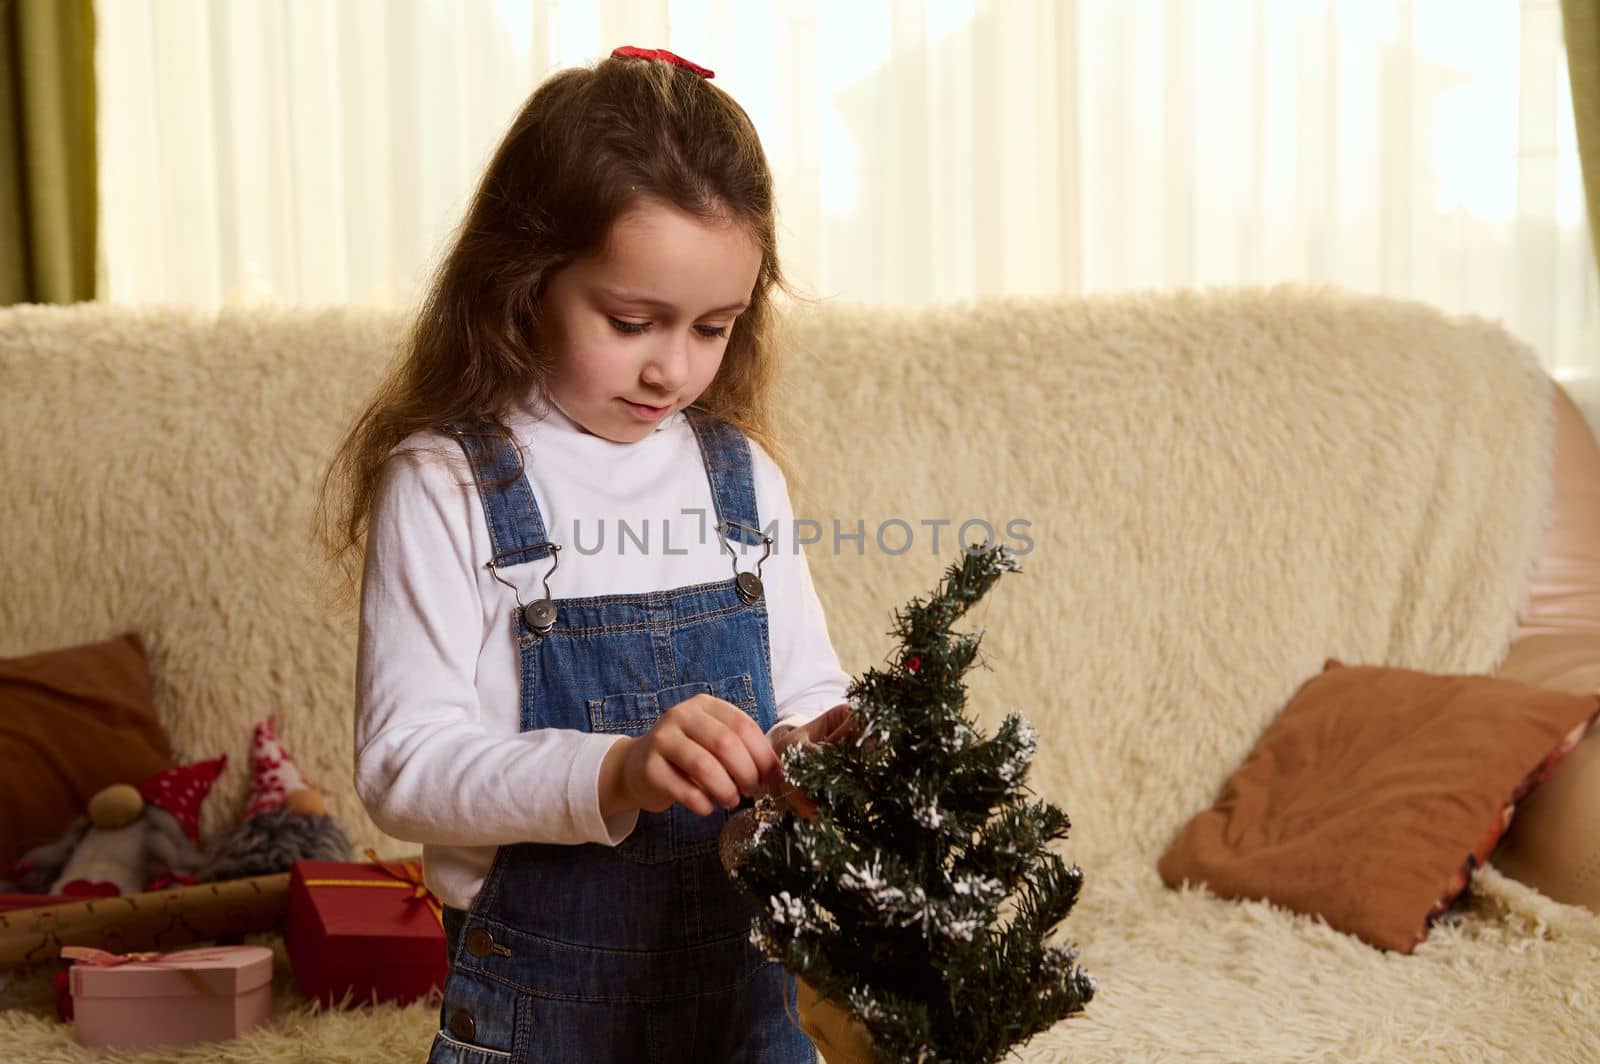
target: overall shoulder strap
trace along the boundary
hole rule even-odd
[[[742,431],[695,406],[689,406],[683,411],[697,438],[710,485],[720,531],[728,537],[746,545],[757,546],[763,541],[756,501],[750,443]]]
[[[524,470],[518,449],[487,418],[475,421],[464,420],[452,423],[446,429],[462,447],[471,466],[485,514],[495,566],[501,568],[541,559],[552,554],[540,512]]]

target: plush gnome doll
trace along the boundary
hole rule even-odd
[[[288,871],[295,860],[348,860],[352,845],[342,828],[327,811],[324,796],[307,781],[276,735],[274,716],[257,723],[253,736],[251,796],[240,823],[215,840],[199,876],[202,881],[232,879]]]
[[[78,818],[59,839],[26,853],[16,867],[15,878],[24,891],[72,896],[131,895],[175,880],[193,882],[193,874],[205,860],[198,846],[200,805],[228,760],[224,757],[175,767],[153,775],[137,787],[114,783],[91,797],[86,815]]]

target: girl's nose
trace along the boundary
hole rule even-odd
[[[666,340],[652,352],[641,373],[641,379],[646,383],[665,392],[677,391],[686,383],[689,367],[687,340],[681,336],[675,336]]]

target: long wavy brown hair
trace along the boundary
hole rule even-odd
[[[792,471],[774,428],[771,393],[775,377],[772,296],[775,289],[796,297],[779,270],[771,173],[754,126],[740,105],[703,77],[667,62],[609,57],[593,67],[562,70],[542,83],[524,103],[493,156],[399,346],[395,363],[342,440],[323,478],[314,531],[343,578],[333,590],[335,603],[353,603],[370,514],[383,464],[395,447],[417,431],[436,430],[462,418],[486,418],[509,440],[503,416],[518,403],[543,407],[553,360],[533,344],[546,279],[569,262],[601,248],[614,222],[644,198],[668,203],[697,218],[744,224],[763,254],[749,308],[735,321],[718,374],[695,404],[739,428],[768,451],[787,475]]]

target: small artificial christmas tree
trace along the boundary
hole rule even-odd
[[[967,550],[929,601],[914,600],[896,619],[900,648],[888,671],[870,670],[848,690],[854,725],[840,741],[788,747],[781,759],[786,780],[815,803],[816,815],[808,819],[767,799],[726,828],[722,856],[735,883],[759,902],[751,940],[825,998],[842,1002],[870,1034],[879,1060],[971,1063],[1000,1060],[1015,1045],[1084,1008],[1096,985],[1076,964],[1076,949],[1044,944],[1075,903],[1083,876],[1046,847],[1068,834],[1069,818],[1048,802],[1029,800],[1025,780],[1036,744],[1033,729],[1014,713],[986,740],[963,711],[966,691],[961,678],[975,661],[980,637],[952,632],[951,627],[1006,571],[1020,571],[1014,557],[1003,545]]]

